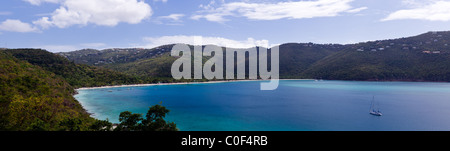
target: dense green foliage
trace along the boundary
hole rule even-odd
[[[58,54],[67,58],[73,61],[78,64],[85,64],[89,65],[102,66],[112,64],[119,64],[133,62],[147,59],[156,58],[170,51],[173,45],[166,45],[151,49],[133,48],[128,48],[121,49],[117,48],[113,49],[106,49],[101,51],[92,49],[85,49],[77,51],[69,52],[62,52]]]
[[[338,52],[316,62],[301,74],[307,77],[314,78],[349,80],[386,80],[409,81],[450,81],[450,48],[447,46],[450,41],[450,32],[432,32],[414,37],[390,40],[378,41],[350,45],[346,48]]]
[[[73,97],[74,91],[73,87],[62,78],[37,66],[32,65],[29,63],[15,58],[6,52],[0,50],[0,130],[65,130],[60,124],[66,119],[76,119],[85,124],[89,124],[92,120],[79,103]]]
[[[159,131],[178,131],[175,123],[171,122],[166,122],[164,119],[169,112],[170,111],[163,106],[159,105],[155,105],[150,107],[144,119],[142,114],[133,113],[128,111],[123,111],[125,112],[120,113],[119,119],[120,123],[113,129],[111,122],[98,120],[90,127],[94,130],[101,131]]]
[[[143,83],[139,78],[127,75],[113,70],[96,67],[80,64],[76,64],[72,62],[61,56],[48,52],[44,50],[34,49],[11,49],[6,51],[11,54],[16,58],[26,61],[34,65],[39,66],[45,70],[52,72],[61,77],[65,79],[68,83],[76,88],[81,87],[93,87],[98,86],[113,85],[130,84]]]
[[[162,80],[165,81],[172,79],[171,73],[171,69],[172,63],[177,59],[173,57],[171,57],[167,54],[165,54],[161,56],[160,57],[142,60],[137,61],[128,63],[116,64],[110,64],[102,66],[103,67],[117,71],[130,74],[137,76],[151,78],[157,78]],[[165,79],[160,77],[166,77],[171,79]]]
[[[42,50],[20,49],[14,50],[4,50],[0,51],[0,131],[6,130],[19,131],[109,131],[113,129],[113,124],[107,121],[92,119],[73,96],[76,93],[73,86],[66,81],[70,81],[77,86],[98,86],[114,84],[127,84],[129,76],[113,71],[85,65],[77,65],[61,57]],[[142,119],[142,115],[130,113],[131,118],[124,112],[120,117],[122,122],[115,130],[119,131],[124,130],[143,130],[166,131],[176,130],[176,125],[173,123],[166,123],[163,118],[170,111],[163,107],[158,105],[150,108],[146,119]],[[132,128],[133,122],[139,122],[139,128]],[[136,116],[141,120],[130,120]]]
[[[290,43],[288,44],[284,44],[279,46],[280,54],[280,67],[279,65],[280,73],[280,78],[287,78],[285,79],[294,78],[312,78],[305,75],[301,73],[309,68],[313,64],[318,61],[324,58],[341,50],[345,46],[341,45],[334,45],[336,44],[328,45],[320,45],[309,43],[300,44],[294,43]]]
[[[284,44],[280,45],[280,78],[288,78],[292,79],[297,78],[341,80],[394,80],[417,81],[450,81],[450,32],[429,32],[424,34],[412,37],[396,39],[365,42],[356,44],[339,45],[335,44],[293,43]],[[121,72],[146,78],[167,79],[163,81],[170,81],[170,66],[176,58],[169,56],[169,48],[174,45],[168,45],[157,48],[140,50],[135,49],[111,50],[85,50],[59,54],[75,62],[89,64],[103,67],[115,70]],[[155,53],[159,55],[149,55]]]

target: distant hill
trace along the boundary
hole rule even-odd
[[[110,85],[131,84],[142,83],[139,78],[108,69],[81,64],[77,64],[65,58],[50,52],[44,50],[36,49],[9,49],[4,51],[9,53],[14,57],[18,59],[26,61],[32,64],[40,67],[46,70],[54,73],[58,76],[63,78],[71,85],[77,88],[80,87],[90,87]]]
[[[137,77],[144,83],[171,82],[175,81],[171,77],[170,68],[171,70],[171,65],[176,59],[168,56],[173,45],[167,45],[151,49],[129,48],[121,48],[107,49],[100,51],[99,50],[87,49],[71,52],[61,53],[57,53],[60,55],[78,64],[82,64],[95,66],[104,68],[109,69],[120,72],[125,73],[132,76]]]
[[[412,81],[450,81],[450,45],[450,32],[429,32],[417,36],[404,38],[364,42],[344,45],[334,44],[292,43],[284,44],[280,45],[280,78],[306,78],[340,80],[389,80]],[[156,78],[161,77],[171,79],[170,68],[172,63],[176,58],[169,56],[170,50],[173,45],[167,45],[151,49],[141,49],[137,48],[96,50],[89,49],[58,54],[76,63],[98,66],[140,77],[149,77]]]
[[[139,49],[135,48],[123,49],[107,49],[99,51],[99,50],[86,49],[72,52],[57,53],[76,63],[98,66],[133,75],[142,77],[163,78],[171,78],[171,74],[170,72],[172,63],[178,58],[169,56],[172,45],[163,46],[151,49]],[[284,44],[280,46],[280,70],[280,74],[286,78],[296,77],[301,76],[300,73],[313,63],[325,57],[338,51],[344,45],[320,45],[309,43],[298,44],[296,43],[291,43],[289,44]],[[194,46],[190,46],[192,50]],[[208,57],[204,57],[206,60]]]
[[[155,48],[151,49],[135,48],[117,48],[101,50],[90,49],[86,49],[70,52],[63,52],[58,54],[65,57],[70,60],[78,64],[85,64],[90,65],[101,66],[111,64],[117,64],[126,63],[143,60],[144,59],[156,58],[160,56],[165,53],[170,52],[173,45],[166,45]]]
[[[296,79],[297,78],[313,78],[303,74],[304,71],[308,69],[311,65],[324,58],[333,54],[334,54],[343,49],[345,49],[345,45],[341,45],[333,44],[325,45],[309,43],[289,43],[287,44],[283,44],[279,46],[280,54],[280,78],[285,78],[287,79],[292,78]]]
[[[302,74],[308,77],[315,78],[343,80],[386,80],[409,81],[450,81],[450,45],[450,32],[430,32],[418,36],[389,40],[375,41],[349,45],[344,49],[338,52],[318,61],[313,64],[306,70]]]

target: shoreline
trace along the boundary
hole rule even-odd
[[[179,85],[198,84],[208,84],[219,83],[236,82],[240,82],[259,81],[270,81],[270,79],[266,80],[259,79],[255,80],[230,80],[216,81],[196,82],[182,82],[162,83],[142,84],[118,85],[107,86],[93,87],[83,87],[75,89],[76,91],[81,90],[100,89],[114,88],[129,87],[144,87],[149,86],[168,85]],[[446,81],[424,81],[404,80],[380,80],[382,81],[374,80],[362,80],[360,81],[372,82],[431,82],[435,82],[442,83],[440,82],[449,83]],[[299,80],[319,80],[317,79],[279,79],[280,81]],[[339,81],[358,81],[360,80],[336,80]]]
[[[81,90],[100,89],[114,88],[129,87],[143,87],[150,86],[169,85],[179,85],[198,84],[208,84],[219,83],[236,82],[240,82],[259,81],[268,81],[271,79],[267,80],[257,79],[259,80],[235,80],[217,81],[198,82],[180,82],[166,83],[162,83],[144,84],[140,84],[122,85],[105,86],[95,87],[84,87],[75,89],[76,91]],[[283,80],[317,80],[315,79],[279,79],[280,81]]]

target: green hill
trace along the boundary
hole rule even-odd
[[[33,65],[27,62],[15,58],[11,55],[4,51],[0,51],[0,130],[63,130],[64,126],[59,124],[65,120],[76,119],[88,123],[93,120],[77,101],[71,96],[75,93],[73,87],[62,78],[51,72],[43,70],[41,67]]]
[[[171,74],[170,72],[172,63],[177,59],[170,56],[170,52],[172,45],[167,45],[151,49],[138,49],[134,48],[126,49],[108,49],[100,51],[88,49],[71,52],[59,53],[59,55],[63,56],[77,63],[91,65],[93,65],[110,69],[131,75],[138,76],[144,78],[154,78],[166,81],[171,81]],[[280,46],[280,74],[282,78],[297,78],[302,76],[301,72],[306,69],[315,62],[327,56],[336,52],[341,49],[344,45],[320,45],[309,43],[290,43],[281,45]],[[204,63],[208,57],[204,57]],[[194,46],[190,46],[192,50]]]
[[[70,60],[78,64],[85,64],[89,65],[102,66],[112,64],[117,64],[128,63],[148,59],[160,57],[161,55],[166,53],[170,51],[173,45],[166,45],[150,49],[134,48],[117,48],[101,50],[90,49],[86,49],[70,52],[63,52],[58,54],[65,57]]]
[[[346,45],[332,44],[296,43],[280,44],[280,78],[302,78],[338,80],[389,80],[412,81],[450,81],[450,57],[450,32],[430,32],[416,36],[396,39],[372,41]],[[170,50],[173,45],[167,45],[151,49],[140,49],[136,48],[124,49],[85,50],[63,53],[59,54],[77,63],[93,65],[110,69],[131,75],[138,76],[144,78],[171,79],[170,70],[171,65],[175,58],[169,56]]]
[[[138,83],[138,79],[118,72],[107,69],[85,65],[79,65],[69,61],[62,57],[43,50],[33,49],[13,49],[8,50],[0,50],[0,131],[113,131],[174,131],[178,130],[175,123],[169,123],[164,120],[165,115],[170,111],[163,106],[157,105],[150,107],[148,115],[155,114],[158,116],[142,118],[142,114],[132,114],[128,111],[122,112],[119,118],[123,119],[127,119],[139,116],[139,121],[131,120],[131,122],[127,120],[118,123],[118,128],[114,128],[110,122],[95,119],[90,116],[73,96],[76,92],[72,84],[79,86],[99,86],[117,84],[127,84],[127,82]]]
[[[110,85],[131,84],[142,83],[138,77],[131,76],[112,70],[99,67],[95,67],[82,64],[76,64],[72,62],[61,56],[48,52],[44,50],[36,49],[10,49],[6,51],[16,58],[22,60],[26,61],[34,65],[40,66],[45,70],[52,72],[59,76],[64,78],[68,83],[76,88],[81,87],[90,87]]]
[[[313,78],[333,79],[342,80],[388,80],[411,81],[450,81],[450,48],[447,46],[450,41],[450,32],[430,32],[418,36],[398,39],[368,42],[350,45],[345,49],[329,56],[316,62],[303,72],[303,75]]]
[[[334,54],[345,47],[342,45],[331,44],[329,45],[322,45],[310,43],[290,43],[288,44],[283,44],[279,46],[280,54],[280,78],[288,79],[291,78],[312,78],[302,74],[303,72],[316,62],[330,55]]]
[[[136,76],[142,77],[143,81],[147,81],[151,83],[164,82],[174,82],[174,81],[171,75],[171,67],[172,63],[177,59],[173,57],[170,57],[167,53],[157,57],[148,59],[144,59],[137,61],[126,63],[109,64],[101,66],[102,67],[125,73]]]

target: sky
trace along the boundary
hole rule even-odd
[[[430,31],[450,31],[450,0],[189,0],[41,0],[2,0],[0,7],[0,47],[15,48],[41,48],[53,52],[62,52],[73,51],[86,48],[100,49],[111,48],[151,48],[166,44],[178,43],[197,44],[210,44],[238,48],[246,48],[256,46],[263,46],[267,47],[289,42],[302,43],[310,42],[324,44],[332,43],[345,44],[413,36]]]

